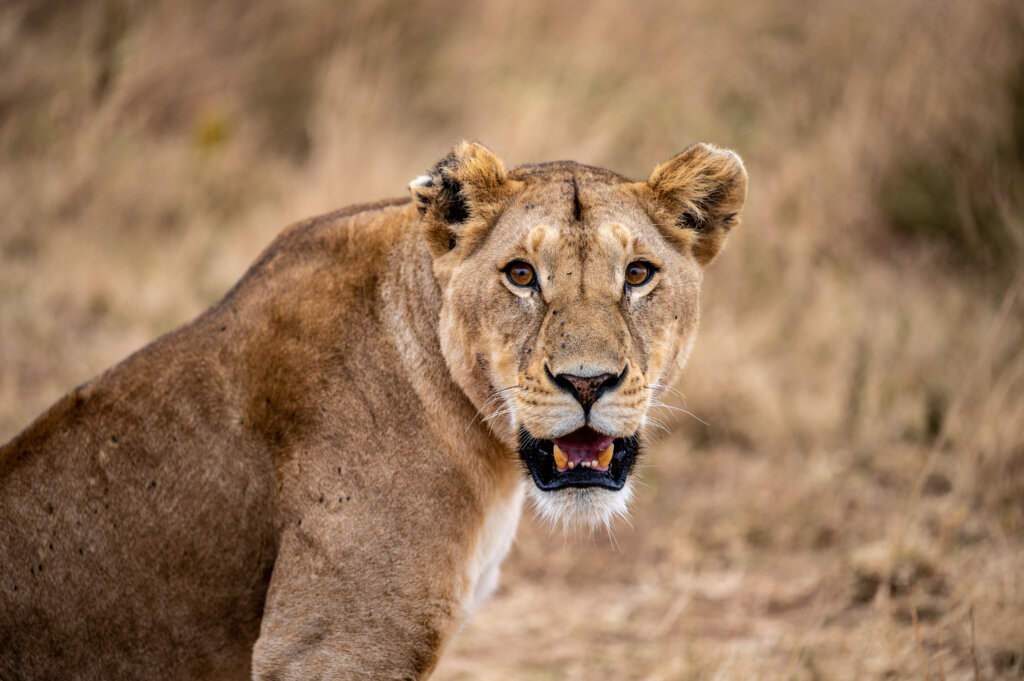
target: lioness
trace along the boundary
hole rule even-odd
[[[0,679],[417,679],[429,676],[443,648],[475,605],[492,590],[516,529],[524,494],[553,522],[595,527],[626,511],[652,396],[682,368],[695,338],[702,268],[717,255],[745,200],[747,174],[737,155],[703,144],[690,147],[639,182],[572,162],[527,165],[507,173],[494,154],[476,143],[461,143],[426,175],[411,182],[412,198],[350,207],[286,228],[224,299],[193,322],[163,337],[67,395],[0,451]]]

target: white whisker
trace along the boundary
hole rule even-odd
[[[496,400],[504,400],[504,393],[514,390],[523,389],[518,384],[504,388],[495,390],[490,393],[485,401],[477,411],[473,418],[467,426],[465,430],[467,433],[469,429],[477,419],[490,404]],[[485,421],[488,419],[482,419]]]
[[[683,408],[658,402],[652,400],[651,405],[652,408],[662,408],[687,414],[701,423],[705,425],[710,425],[708,422],[695,415],[695,414]]]

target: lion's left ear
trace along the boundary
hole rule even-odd
[[[471,243],[482,236],[497,217],[510,190],[508,180],[502,162],[490,151],[478,143],[462,141],[425,175],[418,177],[410,183],[413,200],[424,221],[424,234],[431,252],[437,257],[464,243]]]
[[[747,173],[739,156],[733,152],[702,143],[691,146],[669,161],[657,167],[646,184],[647,190],[651,193],[659,227],[674,242],[690,249],[697,261],[702,265],[710,263],[721,249],[730,230],[739,223],[739,213],[745,203],[747,188]]]

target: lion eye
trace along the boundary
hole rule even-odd
[[[510,282],[517,286],[524,287],[532,286],[536,280],[534,269],[528,264],[522,261],[514,261],[505,268],[506,275]]]
[[[627,285],[635,287],[641,286],[647,283],[651,278],[656,270],[654,266],[649,263],[638,261],[634,261],[627,266],[625,273],[625,281]]]

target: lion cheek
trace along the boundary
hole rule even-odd
[[[487,357],[474,348],[473,335],[462,320],[458,316],[451,313],[450,307],[446,305],[442,312],[439,328],[439,339],[443,356],[453,379],[477,408],[481,406],[488,392]]]

